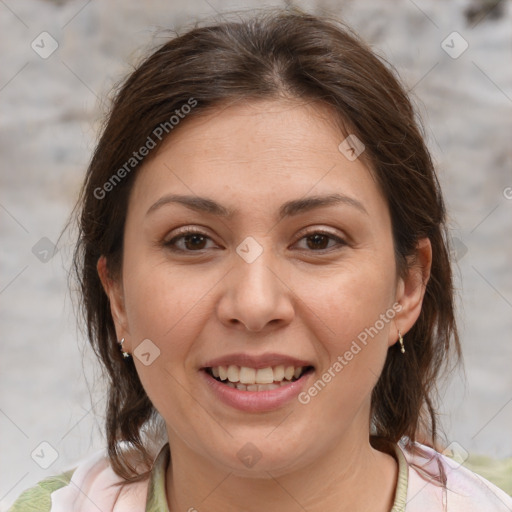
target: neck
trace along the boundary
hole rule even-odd
[[[303,467],[278,475],[266,470],[256,478],[237,475],[235,471],[213,464],[210,460],[200,456],[178,440],[170,438],[171,460],[166,475],[167,500],[170,512],[204,510],[211,512],[237,512],[241,510],[278,510],[282,512],[295,512],[300,509],[315,512],[330,510],[353,512],[359,511],[390,512],[393,503],[398,473],[397,464],[393,457],[373,449],[368,441],[357,443],[347,439]]]

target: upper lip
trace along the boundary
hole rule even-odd
[[[281,365],[298,367],[313,366],[311,362],[305,360],[276,353],[268,353],[260,355],[252,355],[244,353],[235,353],[233,354],[227,355],[215,358],[208,361],[202,366],[202,369],[207,368],[233,365],[259,369],[269,367],[273,367]]]

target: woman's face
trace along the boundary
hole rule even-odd
[[[328,121],[329,111],[317,104],[260,101],[232,106],[203,118],[186,119],[139,173],[131,193],[125,230],[122,282],[108,284],[101,259],[98,268],[110,296],[118,336],[126,338],[124,349],[131,353],[147,395],[166,422],[173,458],[183,454],[243,475],[272,470],[275,475],[310,464],[340,447],[368,443],[371,392],[379,377],[390,345],[396,342],[398,329],[405,333],[418,317],[422,294],[421,287],[397,278],[390,218],[385,199],[361,159],[348,159],[338,147],[345,137]],[[320,198],[338,197],[328,202]],[[224,379],[221,383],[210,372]]]

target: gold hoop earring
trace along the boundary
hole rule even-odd
[[[120,345],[120,349],[124,358],[126,358],[130,357],[130,355],[129,353],[124,351],[122,346],[125,340],[125,338],[123,338],[117,343]]]
[[[399,341],[401,348],[401,350],[400,348],[402,354],[405,353],[404,343],[403,338],[399,329],[398,333],[399,337]]]

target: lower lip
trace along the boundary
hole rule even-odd
[[[244,391],[233,388],[219,382],[203,369],[200,373],[217,398],[226,404],[237,409],[247,412],[259,412],[270,411],[281,407],[296,398],[305,387],[306,382],[313,372],[309,371],[305,374],[295,381],[272,390],[260,391]]]

